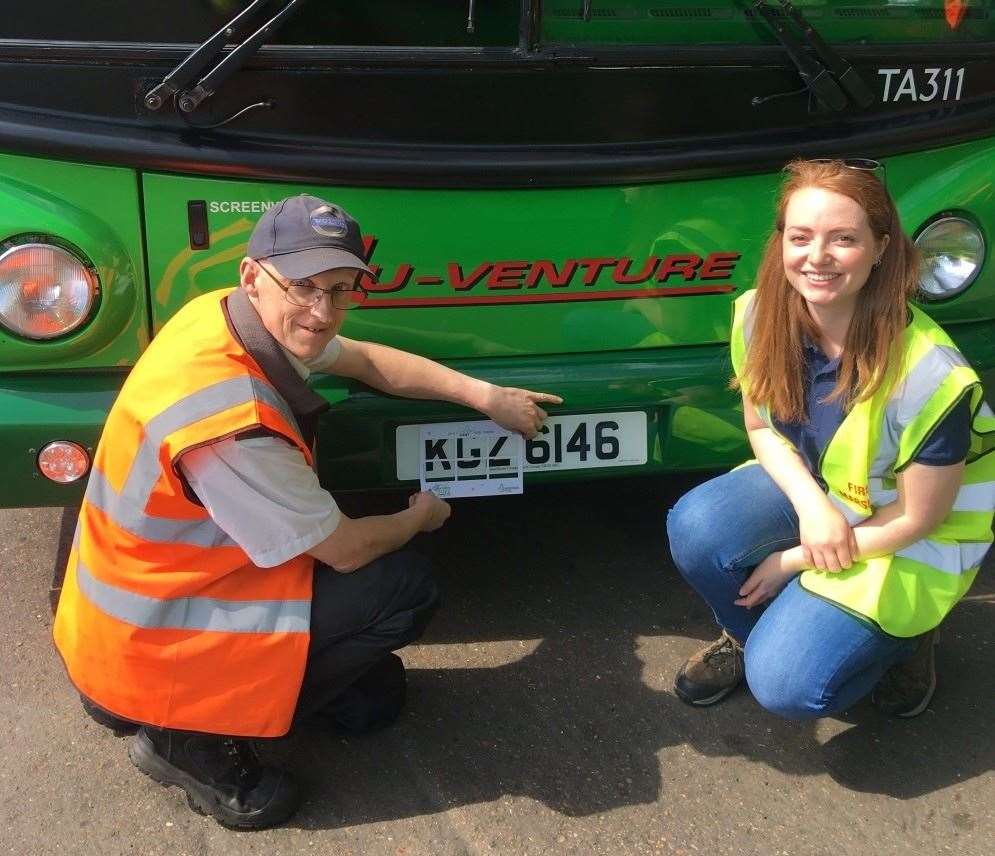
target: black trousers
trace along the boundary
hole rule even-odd
[[[415,551],[403,550],[386,555],[351,573],[341,573],[320,563],[315,565],[312,603],[309,652],[294,719],[298,723],[324,708],[388,654],[418,639],[434,613],[439,597],[430,562]]]
[[[418,639],[437,608],[439,597],[430,562],[421,555],[407,549],[386,555],[351,573],[341,573],[316,561],[314,573],[309,651],[294,718],[295,725],[325,708],[388,654]],[[125,732],[133,731],[139,725],[109,713],[81,694],[84,708],[91,717],[104,726]]]

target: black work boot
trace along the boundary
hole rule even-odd
[[[186,792],[190,807],[199,813],[211,815],[223,826],[246,829],[260,829],[280,823],[289,818],[299,806],[298,789],[289,775],[278,769],[261,765],[251,741],[223,736],[160,729],[144,726],[132,740],[128,755],[137,768],[164,785],[178,785]]]
[[[406,699],[406,677],[403,662],[396,654],[389,653],[379,661],[343,692],[318,712],[317,717],[337,730],[355,734],[375,732],[392,724],[399,716]]]
[[[730,693],[744,680],[744,665],[743,648],[724,629],[720,638],[699,651],[686,661],[675,678],[675,692],[682,701],[695,706],[707,706],[717,703]]]
[[[913,718],[926,710],[935,692],[936,687],[935,650],[939,637],[939,629],[936,628],[918,637],[916,649],[908,659],[892,666],[884,675],[872,692],[872,702],[881,712],[900,718]]]

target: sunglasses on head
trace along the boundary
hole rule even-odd
[[[883,168],[883,165],[877,160],[866,158],[812,158],[809,162],[826,164],[837,162],[842,163],[845,167],[853,169],[866,171],[875,172]]]

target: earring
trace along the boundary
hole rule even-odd
[[[877,258],[871,267],[875,268],[875,269],[879,267],[881,263],[881,258]]]

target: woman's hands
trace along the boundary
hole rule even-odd
[[[802,548],[798,547],[789,550],[772,553],[757,566],[738,591],[741,597],[733,602],[737,605],[751,608],[775,597],[781,590],[805,565]]]
[[[770,555],[757,566],[739,590],[740,598],[733,602],[737,605],[751,608],[776,596],[796,572],[788,572],[783,569],[781,559],[784,553],[778,552]]]
[[[838,572],[851,566],[857,557],[858,547],[854,531],[840,512],[828,500],[811,508],[804,516],[800,516],[800,546],[773,553],[763,560],[753,571],[739,590],[740,598],[733,602],[737,605],[751,608],[776,596],[792,577],[804,569],[813,568],[830,572]]]
[[[800,541],[804,552],[805,566],[834,573],[849,568],[857,558],[858,548],[853,529],[844,517],[830,501],[798,452],[763,421],[749,397],[743,392],[744,422],[756,458],[790,501],[798,516],[800,525]]]
[[[844,516],[824,495],[810,504],[804,513],[799,513],[799,535],[806,567],[831,572],[838,572],[850,568],[858,554],[857,540],[852,528]]]
[[[852,566],[858,555],[858,547],[855,533],[843,515],[827,500],[814,503],[800,518],[800,546],[783,551],[772,553],[757,566],[739,590],[740,597],[734,604],[751,608],[776,596],[792,577],[804,569],[813,568],[829,572],[839,572]]]

